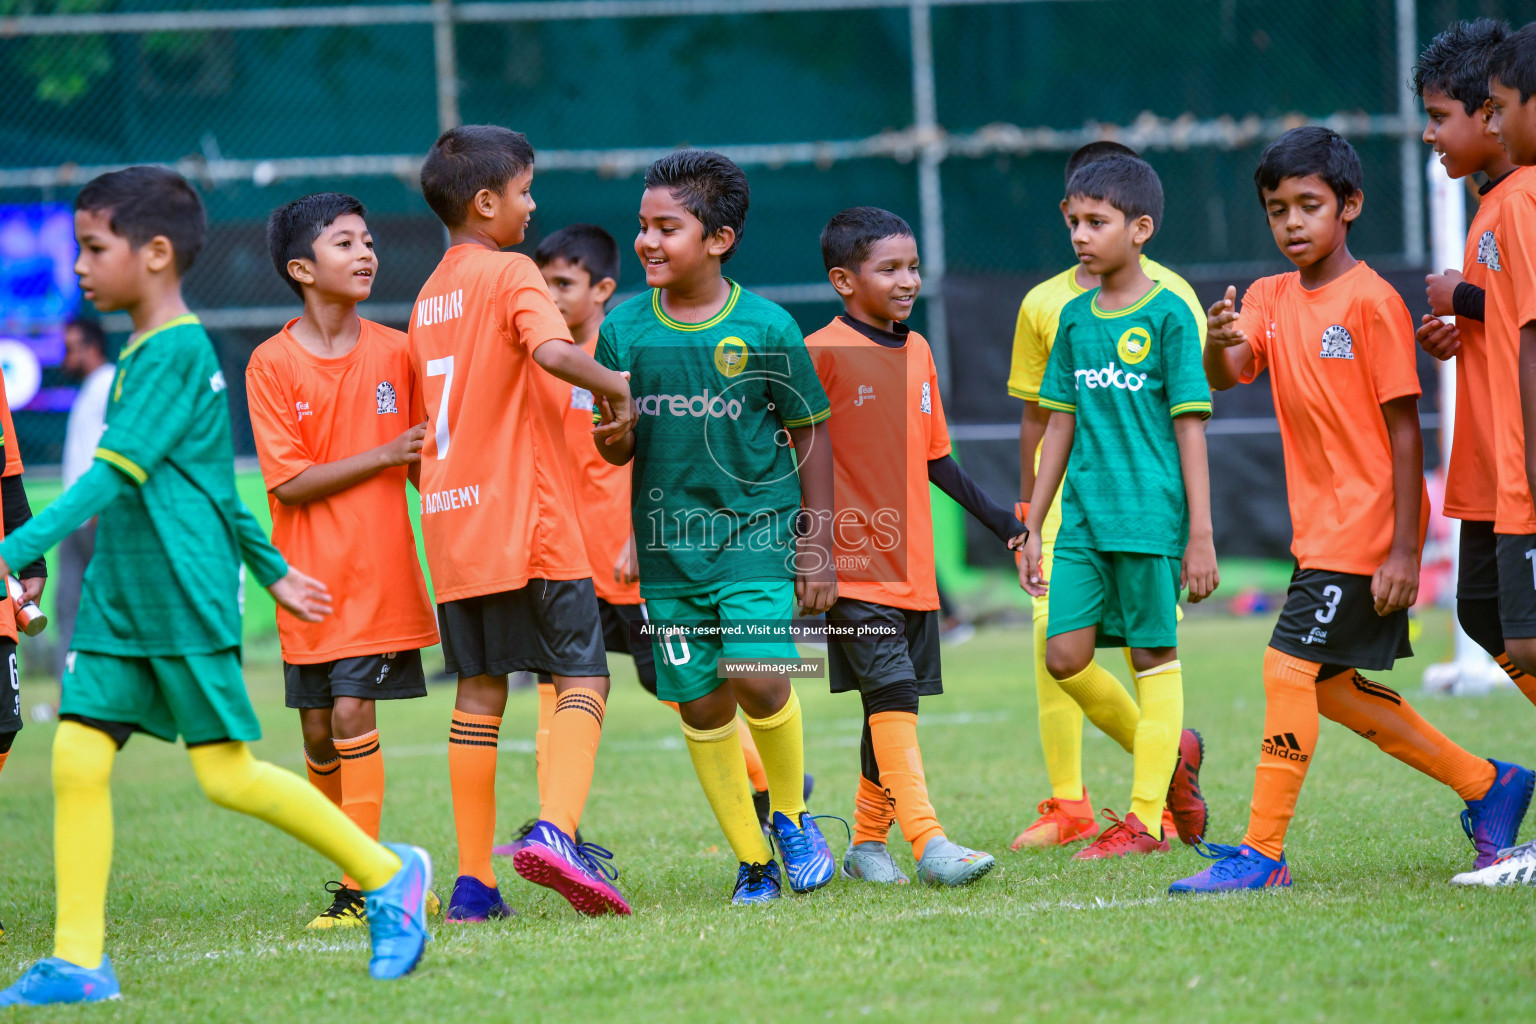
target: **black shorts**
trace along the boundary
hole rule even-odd
[[[534,579],[520,590],[481,595],[437,605],[439,629],[447,671],[463,677],[482,675],[500,676],[520,671],[579,677],[608,675],[600,615],[591,578],[565,581]]]
[[[1382,670],[1392,668],[1396,659],[1412,657],[1407,610],[1400,610],[1384,617],[1376,614],[1370,576],[1317,569],[1295,569],[1286,598],[1269,645],[1279,651],[1307,661],[1347,668]]]
[[[600,598],[597,603],[600,615],[605,651],[613,653],[630,655],[633,659],[640,684],[654,697],[657,691],[657,681],[652,640],[638,635],[638,630],[632,628],[632,624],[646,621],[645,604],[612,604]]]
[[[893,683],[916,680],[919,697],[942,694],[939,640],[941,614],[937,611],[913,611],[860,600],[839,598],[826,614],[829,623],[885,622],[902,630],[902,638],[887,641],[827,642],[828,672],[831,692],[870,691]]]
[[[1462,521],[1460,529],[1457,590],[1456,597],[1462,601],[1496,599],[1500,596],[1497,545],[1492,523],[1484,521]]]
[[[325,663],[296,665],[284,662],[285,701],[287,707],[297,709],[330,708],[337,696],[373,700],[405,699],[425,696],[427,692],[420,650],[409,650],[400,652],[344,658]]]
[[[0,734],[14,734],[23,728],[16,641],[6,638],[0,638],[0,658],[4,663],[4,667],[0,669],[0,688],[4,688],[0,695]]]
[[[1497,554],[1499,608],[1503,637],[1522,639],[1536,637],[1536,535],[1501,535],[1496,536]]]

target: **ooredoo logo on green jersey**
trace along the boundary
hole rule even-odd
[[[641,396],[637,401],[637,408],[640,414],[658,416],[668,413],[673,416],[690,416],[696,418],[711,417],[717,419],[727,417],[734,421],[739,419],[743,408],[740,399],[727,399],[720,395],[713,395],[706,387],[701,394],[692,396],[659,394]]]
[[[1142,390],[1147,380],[1147,373],[1140,374],[1126,371],[1112,362],[1101,368],[1079,369],[1075,371],[1078,388],[1117,388],[1134,392]]]

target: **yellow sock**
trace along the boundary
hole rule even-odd
[[[780,710],[762,719],[756,719],[743,715],[751,729],[761,757],[769,787],[771,811],[783,813],[798,824],[800,815],[805,811],[803,725],[799,699],[792,688],[788,700]]]
[[[737,733],[735,720],[716,730],[696,730],[683,723],[682,728],[695,770],[708,801],[727,840],[739,862],[761,864],[770,861],[772,854],[764,837],[753,805],[751,788]]]
[[[68,720],[60,723],[54,740],[52,769],[55,804],[56,934],[54,956],[93,970],[101,964],[104,941],[104,912],[113,846],[113,819],[109,781],[117,749],[114,740],[99,730]]]
[[[206,795],[218,805],[256,817],[285,831],[335,863],[359,883],[365,892],[382,887],[400,868],[400,858],[364,833],[346,814],[312,786],[295,775],[254,758],[245,742],[227,742],[197,746],[188,749],[195,774]]]
[[[1135,702],[1125,688],[1113,674],[1095,661],[1077,675],[1058,682],[1060,687],[1078,704],[1091,722],[1129,753],[1133,753],[1140,713]]]
[[[1037,695],[1039,729],[1042,749],[1053,797],[1060,800],[1078,801],[1083,797],[1082,756],[1083,711],[1077,703],[1049,673],[1045,661],[1047,617],[1042,613],[1034,619],[1034,666]]]
[[[1140,717],[1136,728],[1131,809],[1151,835],[1161,837],[1163,810],[1168,787],[1179,756],[1179,742],[1182,729],[1183,703],[1181,662],[1175,661],[1138,673],[1135,678],[1140,703]]]

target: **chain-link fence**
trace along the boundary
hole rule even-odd
[[[262,226],[268,210],[302,193],[331,188],[353,192],[367,203],[383,266],[370,315],[399,324],[444,242],[415,185],[420,158],[443,126],[488,121],[525,130],[539,151],[538,211],[529,241],[574,220],[601,223],[623,241],[632,234],[641,168],[660,153],[684,144],[722,147],[749,170],[754,204],[733,276],[787,305],[809,331],[835,312],[821,269],[816,236],[830,214],[850,204],[880,204],[908,217],[924,245],[926,309],[917,315],[945,366],[949,408],[967,457],[1001,496],[1016,486],[1016,407],[1002,391],[1013,313],[1027,286],[1071,257],[1057,209],[1064,155],[1088,139],[1113,136],[1142,150],[1159,170],[1167,193],[1166,225],[1148,252],[1181,270],[1203,291],[1282,268],[1254,197],[1251,172],[1261,146],[1290,124],[1323,119],[1352,138],[1364,159],[1369,204],[1351,243],[1356,253],[1401,278],[1407,299],[1424,260],[1423,146],[1406,76],[1421,44],[1456,16],[1525,17],[1513,0],[760,0],[554,0],[321,4],[267,0],[0,0],[0,264],[5,276],[0,328],[39,355],[44,387],[15,417],[30,463],[57,459],[69,394],[56,369],[60,321],[77,302],[67,273],[45,273],[44,259],[70,245],[47,214],[99,170],[139,161],[172,162],[199,183],[212,217],[209,244],[187,280],[188,297],[219,343],[231,381],[241,379],[246,355],[296,310],[264,253]],[[1264,434],[1267,396],[1224,402],[1212,432],[1279,472],[1274,438]],[[237,447],[249,453],[250,433],[237,406]],[[640,276],[627,264],[621,294]]]

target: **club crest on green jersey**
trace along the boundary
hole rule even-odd
[[[1137,364],[1144,360],[1151,351],[1152,341],[1150,334],[1145,328],[1137,326],[1127,329],[1120,337],[1117,343],[1117,353],[1122,361],[1128,364]]]
[[[714,352],[714,362],[717,370],[726,377],[734,377],[745,371],[748,360],[748,347],[742,338],[729,336],[722,339],[716,346]]]

